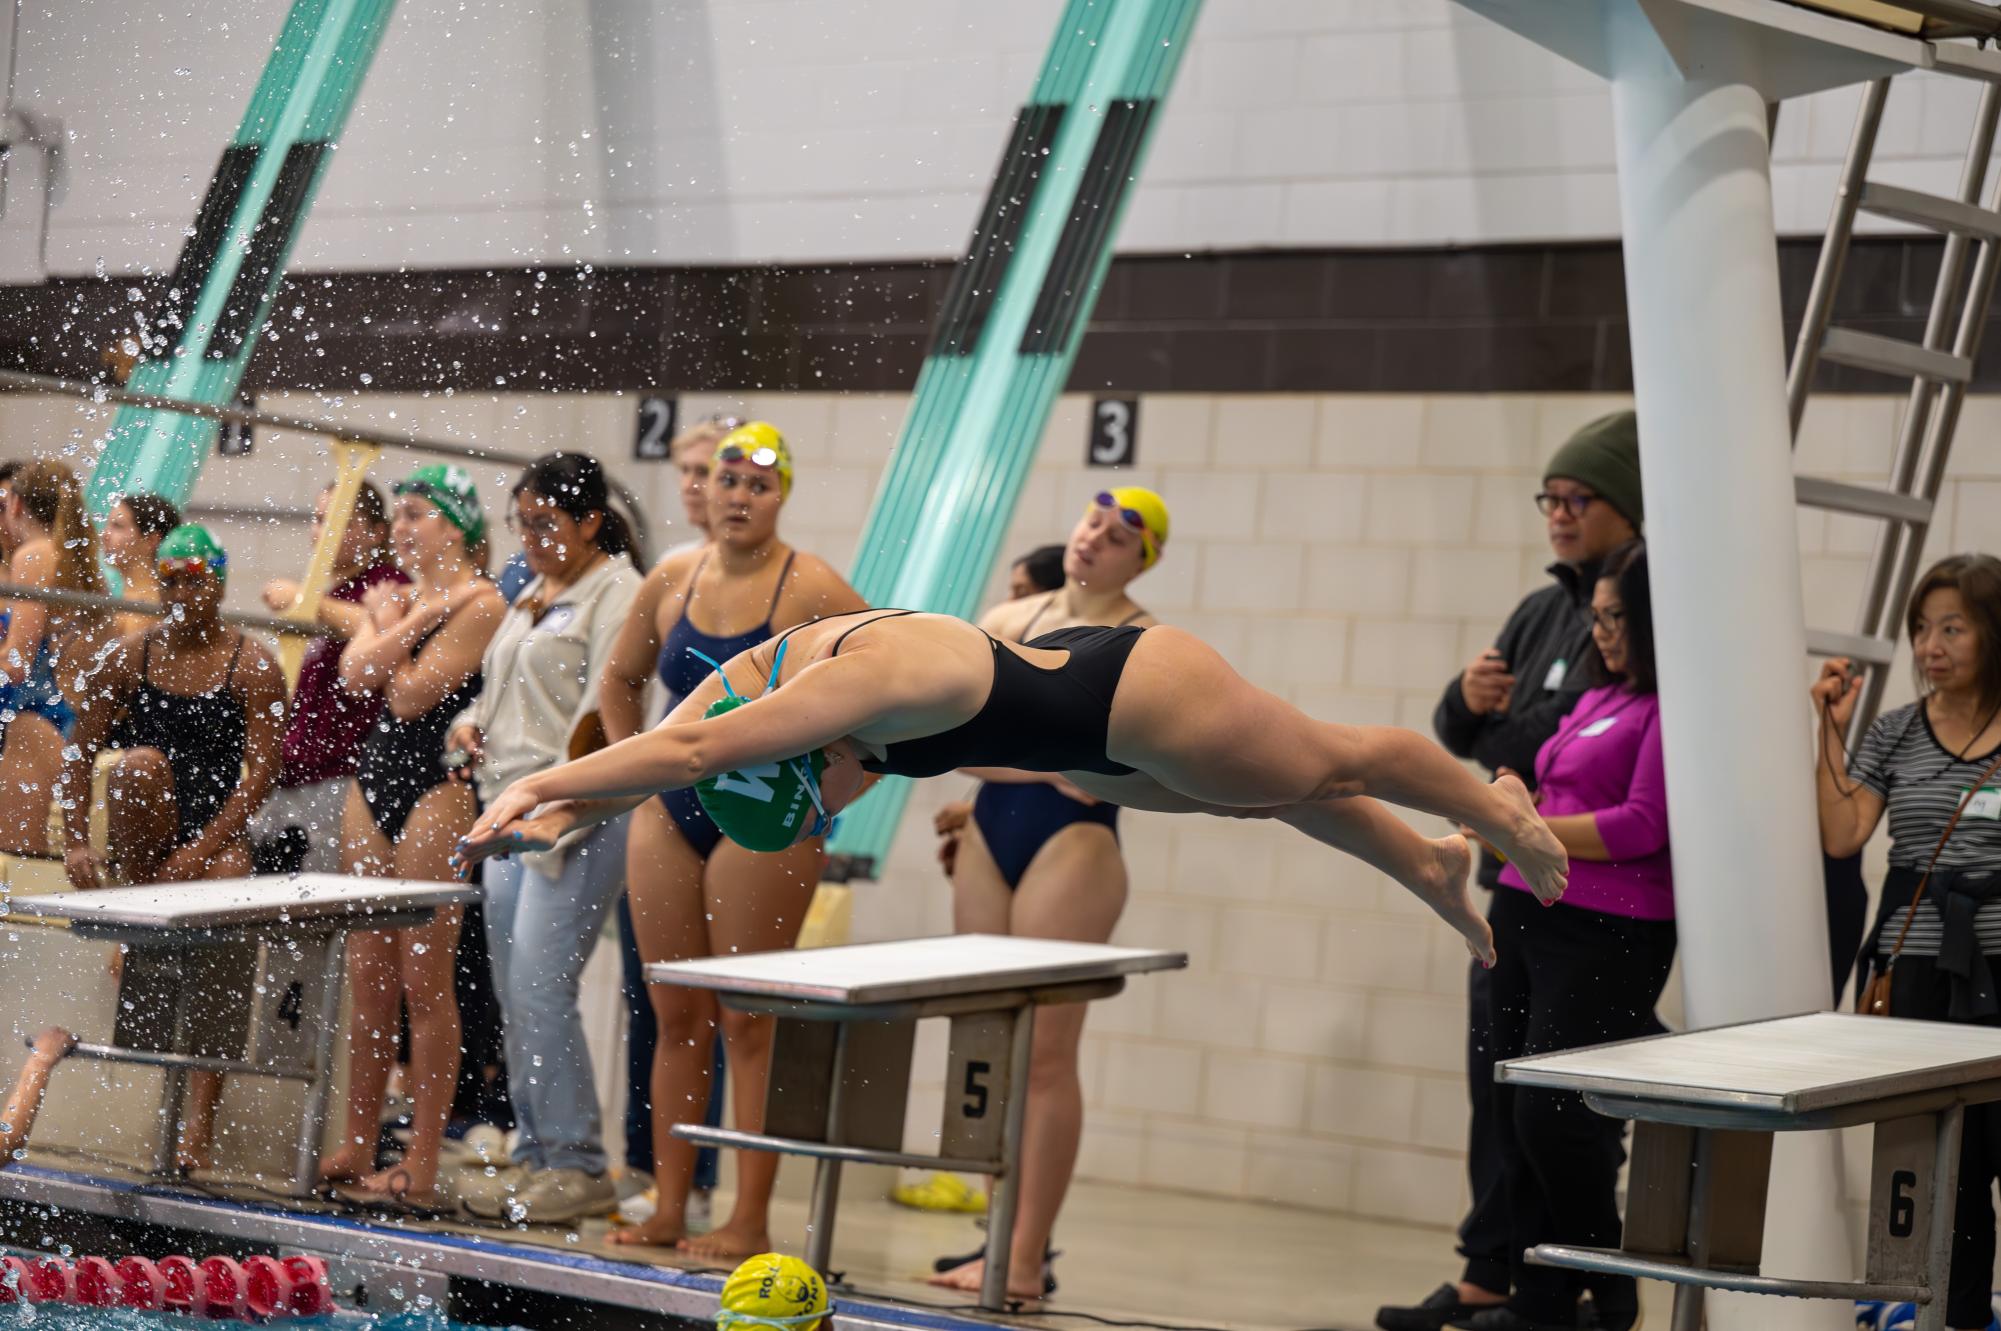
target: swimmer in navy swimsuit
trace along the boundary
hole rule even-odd
[[[778,536],[793,478],[789,447],[773,425],[755,421],[735,428],[718,443],[710,462],[705,498],[711,544],[669,555],[644,579],[606,665],[598,699],[607,735],[614,741],[645,732],[644,694],[656,677],[676,699],[708,690],[716,663],[759,649],[778,632],[864,604],[837,572],[810,553],[792,551]],[[634,814],[627,832],[627,897],[639,954],[644,962],[792,947],[818,883],[825,856],[816,842],[761,855],[729,844],[691,790],[670,790]],[[714,1086],[714,1039],[721,1028],[738,1128],[759,1131],[773,1028],[768,1020],[726,1009],[719,1014],[704,994],[669,986],[646,986],[658,1034],[650,1071],[656,1210],[644,1223],[619,1229],[612,1242],[676,1247],[700,1258],[738,1259],[770,1248],[767,1213],[777,1158],[757,1152],[740,1153],[737,1192],[731,1217],[709,1233],[690,1236],[686,1213],[697,1160],[695,1146],[672,1135],[672,1126],[700,1114]]]

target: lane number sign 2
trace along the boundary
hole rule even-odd
[[[1129,467],[1137,464],[1137,436],[1139,405],[1137,398],[1097,398],[1093,403],[1087,451],[1087,465],[1097,467]]]
[[[678,398],[648,395],[638,398],[637,432],[635,437],[634,458],[640,461],[666,461],[670,459],[670,444],[676,433],[675,427],[678,414]]]

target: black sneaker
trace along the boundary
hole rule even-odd
[[[1466,1316],[1453,1319],[1449,1325],[1462,1331],[1577,1331],[1576,1319],[1568,1323],[1539,1323],[1531,1320],[1508,1304],[1482,1306]]]
[[[1375,1325],[1383,1331],[1440,1331],[1449,1324],[1459,1325],[1458,1319],[1469,1317],[1487,1308],[1501,1305],[1473,1304],[1461,1302],[1454,1283],[1447,1283],[1440,1286],[1416,1306],[1382,1306],[1375,1315]]]

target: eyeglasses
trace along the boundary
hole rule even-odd
[[[220,557],[212,559],[195,556],[174,557],[157,560],[156,569],[159,577],[164,580],[184,576],[191,576],[206,572],[213,572],[219,576],[226,563],[226,558]]]
[[[717,454],[717,460],[724,463],[747,462],[761,468],[772,468],[778,463],[779,455],[775,449],[768,447],[760,447],[754,450],[746,450],[741,445],[731,444],[720,449]]]
[[[546,516],[525,518],[513,511],[505,516],[505,524],[510,532],[518,536],[530,536],[544,540],[551,539],[560,533],[561,527],[558,519]]]
[[[1593,627],[1609,633],[1615,633],[1621,630],[1626,619],[1626,611],[1622,608],[1607,609],[1602,611],[1594,608],[1591,613]]]
[[[1592,494],[1559,495],[1548,492],[1542,492],[1533,497],[1537,508],[1545,517],[1553,516],[1559,508],[1566,509],[1573,518],[1582,518],[1591,504],[1598,501],[1599,496]]]
[[[1098,507],[1114,511],[1116,516],[1125,526],[1144,535],[1147,530],[1144,516],[1137,510],[1130,507],[1120,507],[1112,494],[1108,492],[1098,492],[1094,501]]]

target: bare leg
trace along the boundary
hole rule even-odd
[[[177,1147],[177,1165],[184,1174],[209,1169],[213,1163],[213,1145],[216,1110],[224,1080],[222,1074],[211,1072],[195,1072],[190,1075],[183,1127]],[[210,862],[204,874],[208,878],[246,877],[252,870],[247,843],[240,840],[220,850]]]
[[[817,884],[824,853],[822,842],[816,839],[778,854],[753,854],[725,841],[711,855],[704,884],[712,955],[730,955],[792,948]],[[770,1249],[768,1210],[779,1161],[775,1153],[738,1151],[734,1205],[729,1220],[707,1234],[682,1239],[679,1248],[698,1256],[718,1259],[747,1257]],[[719,1013],[726,1044],[730,1087],[737,1128],[750,1132],[762,1132],[775,1020],[723,1008]]]
[[[1561,896],[1567,875],[1567,855],[1541,820],[1521,782],[1509,776],[1485,785],[1440,747],[1416,733],[1391,727],[1351,727],[1318,721],[1244,680],[1213,649],[1185,632],[1163,627],[1148,630],[1135,646],[1114,698],[1108,747],[1111,758],[1130,764],[1170,790],[1219,806],[1275,809],[1367,794],[1470,826],[1503,851],[1545,903]]]
[[[1088,1005],[1066,1004],[1037,1010],[1020,1162],[1021,1186],[1010,1255],[1009,1294],[1023,1298],[1041,1298],[1044,1257],[1074,1170],[1084,1119],[1083,1094],[1077,1066]],[[1118,845],[1110,830],[1094,824],[1074,824],[1063,829],[1037,852],[1013,895],[1008,932],[1015,936],[1101,943],[1108,940],[1126,902],[1127,878]],[[977,829],[970,828],[960,850],[961,872],[992,873],[992,881],[1006,889]],[[981,1259],[931,1278],[933,1284],[977,1293],[985,1270]]]
[[[1474,905],[1467,883],[1473,855],[1464,837],[1457,834],[1434,840],[1425,839],[1377,801],[1359,798],[1300,805],[1276,812],[1277,818],[1314,839],[1357,857],[1384,873],[1418,897],[1463,936],[1470,952],[1485,965],[1493,964],[1492,930]]]
[[[453,984],[462,911],[456,907],[440,912],[431,923],[397,932],[398,977],[410,1024],[409,1092],[413,1101],[411,1141],[399,1165],[363,1180],[367,1189],[420,1202],[432,1197],[460,1066],[462,1027]],[[446,782],[425,793],[411,814],[394,852],[395,876],[409,880],[451,881],[448,859],[457,840],[471,825],[477,810],[472,792],[461,783]]]
[[[125,749],[105,777],[108,857],[131,883],[156,882],[159,867],[175,849],[179,831],[173,772],[162,751],[151,748]]]
[[[349,934],[346,949],[350,1004],[348,1088],[345,1125],[336,1150],[321,1161],[320,1180],[329,1183],[357,1181],[374,1168],[382,1102],[394,1057],[400,989],[395,935],[385,931],[358,931]],[[376,828],[357,789],[351,786],[342,822],[345,872],[361,876],[387,876],[394,847]]]
[[[685,1209],[697,1159],[697,1147],[671,1134],[674,1123],[702,1120],[713,1080],[713,1041],[719,1038],[714,997],[706,992],[671,986],[649,985],[648,994],[655,1016],[657,1035],[651,1081],[656,1201],[654,1213],[640,1225],[613,1230],[609,1243],[672,1246],[686,1236]],[[708,955],[708,946],[702,883],[706,865],[675,827],[671,817],[657,800],[649,800],[632,812],[627,845],[627,889],[635,935],[643,961],[647,963]]]
[[[48,1027],[36,1036],[30,1054],[0,1115],[0,1168],[13,1162],[16,1153],[24,1149],[40,1110],[49,1078],[55,1066],[74,1048],[75,1038],[61,1027]]]
[[[51,853],[48,818],[54,784],[60,772],[62,740],[59,732],[42,717],[23,713],[4,726],[4,739],[0,739],[0,824],[0,849],[11,853],[42,856]]]

